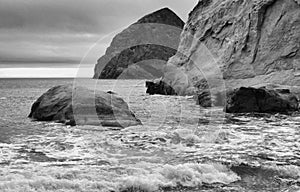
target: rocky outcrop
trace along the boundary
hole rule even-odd
[[[175,55],[179,44],[180,34],[184,25],[184,23],[174,12],[167,8],[164,8],[148,15],[142,18],[114,37],[109,48],[107,48],[105,55],[100,58],[97,63],[94,70],[94,78],[97,79],[152,79],[161,77],[163,74],[163,68],[168,59],[172,56]]]
[[[211,107],[213,106],[212,99],[211,95],[209,91],[203,91],[198,94],[197,95],[197,99],[196,97],[197,104],[201,106],[206,108]]]
[[[300,84],[300,3],[296,0],[199,0],[198,4],[190,14],[181,36],[181,40],[177,54],[168,61],[163,81],[173,87],[177,93],[186,94],[188,89],[192,89],[196,92],[207,85],[211,89],[216,88],[216,90],[225,89],[233,89],[245,86],[245,87],[269,84],[290,86],[291,91],[299,90]],[[203,79],[207,81],[205,86]]]
[[[226,91],[220,90],[222,91],[216,91],[218,92],[214,93],[207,89],[203,89],[205,90],[200,91],[199,90],[195,96],[195,99],[198,105],[199,105],[205,108],[214,107],[225,107],[226,105],[226,101],[227,97],[226,95]]]
[[[299,102],[296,96],[290,93],[290,91],[286,89],[273,90],[269,90],[265,88],[257,88],[259,89],[248,87],[249,88],[243,87],[234,90],[229,92],[227,97],[226,112],[231,113],[247,113],[251,112],[266,113],[283,113],[295,111],[299,110]]]
[[[157,81],[146,81],[146,86],[147,88],[146,93],[150,94],[151,95],[157,94],[164,95],[177,95],[173,88],[164,82],[160,80],[155,80]]]
[[[40,97],[37,100],[32,106],[29,117],[35,120],[42,121],[52,121],[74,125],[95,125],[125,127],[142,124],[129,109],[128,106],[123,99],[118,97],[113,94],[100,91],[93,92],[95,91],[82,87],[78,87],[74,88],[68,85],[63,85],[61,86],[57,86],[50,89]]]

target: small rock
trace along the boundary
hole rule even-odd
[[[115,92],[111,91],[107,91],[108,94],[117,94]]]
[[[164,82],[160,80],[156,82],[154,81],[146,81],[146,85],[147,89],[146,93],[150,94],[151,95],[157,94],[164,95],[177,95],[175,91],[171,86]]]
[[[212,100],[211,95],[209,91],[203,91],[199,93],[197,97],[197,104],[201,106],[206,108],[208,107],[212,107]]]

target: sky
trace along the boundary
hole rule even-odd
[[[96,61],[104,52],[109,45],[110,39],[99,41],[110,34],[125,28],[136,21],[143,16],[164,7],[168,7],[176,13],[186,22],[188,14],[196,4],[198,0],[0,0],[0,78],[19,77],[72,77],[76,76],[76,69],[84,57],[94,45],[98,41],[97,50],[93,52],[94,56],[89,59],[85,59],[85,65],[80,66],[85,69],[84,77],[93,77],[93,68]]]

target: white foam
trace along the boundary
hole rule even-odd
[[[185,163],[187,164],[171,165],[166,165],[155,170],[153,172],[146,175],[137,175],[131,176],[124,178],[120,186],[121,190],[130,189],[138,189],[143,191],[150,192],[155,191],[162,187],[176,187],[180,186],[189,187],[200,187],[203,183],[210,184],[217,183],[228,184],[236,181],[241,178],[231,171],[226,167],[220,164],[207,164]]]

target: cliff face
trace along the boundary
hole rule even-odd
[[[209,85],[218,87],[223,81],[227,88],[234,88],[242,86],[254,86],[262,84],[275,84],[293,86],[300,86],[300,0],[200,0],[198,4],[190,14],[189,19],[181,35],[181,40],[177,54],[169,60],[166,69],[164,76],[164,81],[172,86],[178,93],[185,94],[194,88],[199,89],[207,87],[205,79],[209,81]]]
[[[142,18],[114,37],[113,41],[111,43],[110,47],[107,48],[105,55],[101,57],[98,61],[94,71],[94,78],[99,79],[112,79],[121,78],[125,79],[131,78],[135,79],[142,78],[155,78],[163,76],[163,67],[170,57],[176,54],[179,43],[180,36],[184,23],[174,12],[167,8],[164,8],[148,15]]]

